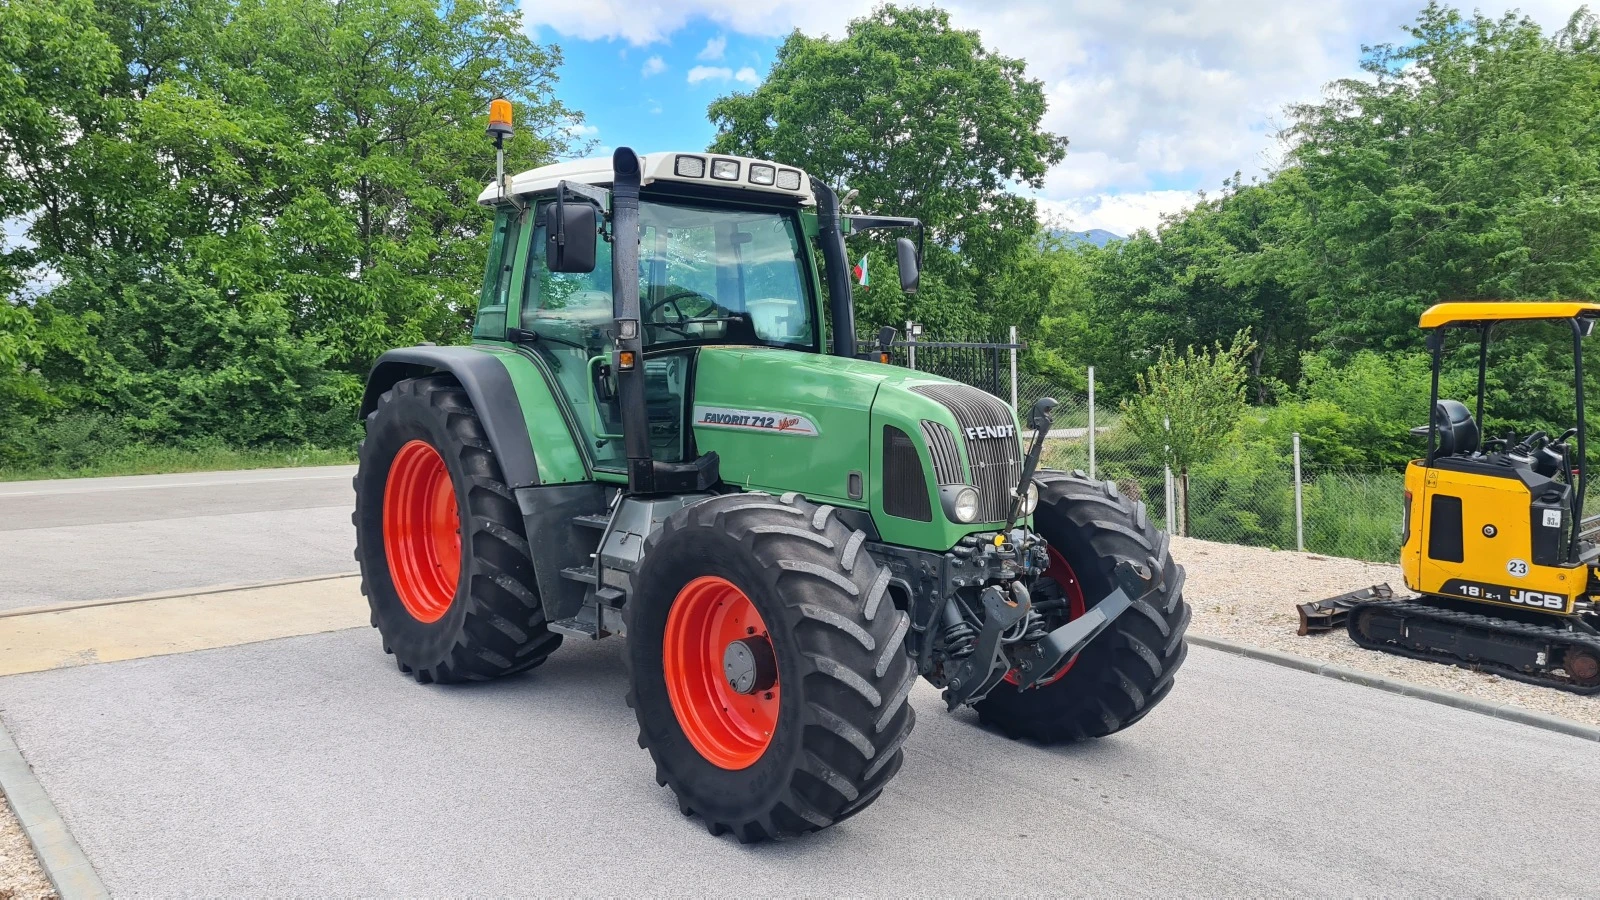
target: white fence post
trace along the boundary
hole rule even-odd
[[[1300,436],[1297,432],[1292,434],[1293,448],[1294,487],[1297,550],[1304,552],[1305,548],[1304,537],[1303,518],[1302,477],[1301,461]]]
[[[1091,479],[1096,479],[1096,418],[1095,395],[1095,370],[1093,366],[1089,366],[1087,379],[1088,389],[1088,474]]]
[[[916,352],[915,347],[916,337],[914,325],[913,321],[907,320],[905,324],[906,330],[906,337],[908,353],[908,366],[912,371],[916,370]]]
[[[1170,534],[1178,534],[1177,525],[1174,517],[1175,497],[1175,485],[1170,466],[1166,465],[1164,469],[1164,504],[1166,524],[1166,531]]]
[[[1017,328],[1014,324],[1009,330],[1010,356],[1010,377],[1011,401],[1014,411],[1018,406],[1018,373]]]
[[[1176,516],[1176,489],[1170,465],[1170,445],[1164,445],[1165,507],[1167,530],[1169,534],[1181,534]],[[1170,418],[1164,418],[1164,427],[1170,433]]]

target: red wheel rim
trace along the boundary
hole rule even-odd
[[[777,727],[781,693],[776,679],[769,689],[743,695],[735,690],[724,671],[725,656],[731,643],[749,638],[770,639],[767,626],[749,597],[739,588],[720,576],[701,576],[681,588],[668,613],[663,646],[663,667],[669,699],[678,723],[693,746],[709,763],[728,770],[744,769],[755,763],[765,752]]]
[[[455,495],[446,465],[436,450],[424,440],[412,440],[400,448],[390,467],[385,486],[383,512],[384,547],[393,584],[406,611],[420,622],[432,623],[444,616],[453,601],[459,579],[461,560],[460,522]]]
[[[1067,622],[1075,620],[1086,612],[1087,605],[1081,586],[1072,568],[1055,546],[1049,545],[1047,549],[1049,560],[1049,565],[1044,574],[1060,587],[1068,602]],[[1056,682],[1070,671],[1077,661],[1075,656],[1056,674],[1036,685],[1042,687]],[[1012,669],[1005,677],[1006,681],[1014,685],[1021,684],[1016,671]]]

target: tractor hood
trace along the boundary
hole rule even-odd
[[[884,540],[927,549],[946,550],[966,534],[992,528],[1002,521],[1021,468],[1021,451],[1016,416],[1008,405],[983,391],[933,375],[868,361],[762,347],[703,347],[695,364],[692,419],[696,445],[700,452],[717,451],[723,480],[749,489],[800,493],[817,502],[868,510]],[[940,500],[940,486],[970,484],[980,490],[980,522],[963,525],[949,521]]]

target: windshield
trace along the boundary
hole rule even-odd
[[[814,308],[804,270],[797,216],[776,211],[730,209],[681,203],[643,201],[640,210],[640,306],[646,347],[713,343],[758,344],[815,350],[817,335]],[[610,244],[599,242],[594,272],[580,274],[550,273],[544,263],[545,229],[541,223],[532,239],[533,271],[522,306],[522,327],[558,341],[589,346],[609,330],[612,308],[612,278]]]

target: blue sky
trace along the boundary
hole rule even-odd
[[[1051,222],[1079,229],[1099,227],[1126,235],[1194,202],[1199,191],[1213,191],[1236,170],[1248,178],[1274,167],[1285,149],[1276,137],[1286,104],[1314,98],[1333,79],[1357,75],[1363,45],[1404,40],[1400,27],[1413,19],[1426,0],[1120,0],[940,0],[958,27],[978,30],[988,47],[1026,60],[1030,74],[1044,83],[1050,105],[1044,126],[1071,139],[1069,154],[1034,195]],[[561,44],[566,57],[560,95],[584,113],[598,147],[626,142],[641,150],[703,147],[712,134],[704,109],[714,97],[764,78],[782,37],[796,27],[808,34],[842,35],[850,19],[869,13],[876,0],[527,0],[523,12],[534,36]],[[1577,0],[1531,0],[1518,5],[1548,30],[1562,26],[1577,7]],[[1479,7],[1497,17],[1511,4],[1490,0]]]
[[[584,112],[587,136],[606,149],[627,143],[642,152],[672,149],[704,149],[714,133],[705,113],[711,100],[735,90],[749,90],[769,69],[781,38],[730,34],[714,23],[697,19],[673,34],[670,40],[637,47],[622,39],[573,40],[554,35],[564,54],[559,92],[565,103]]]

